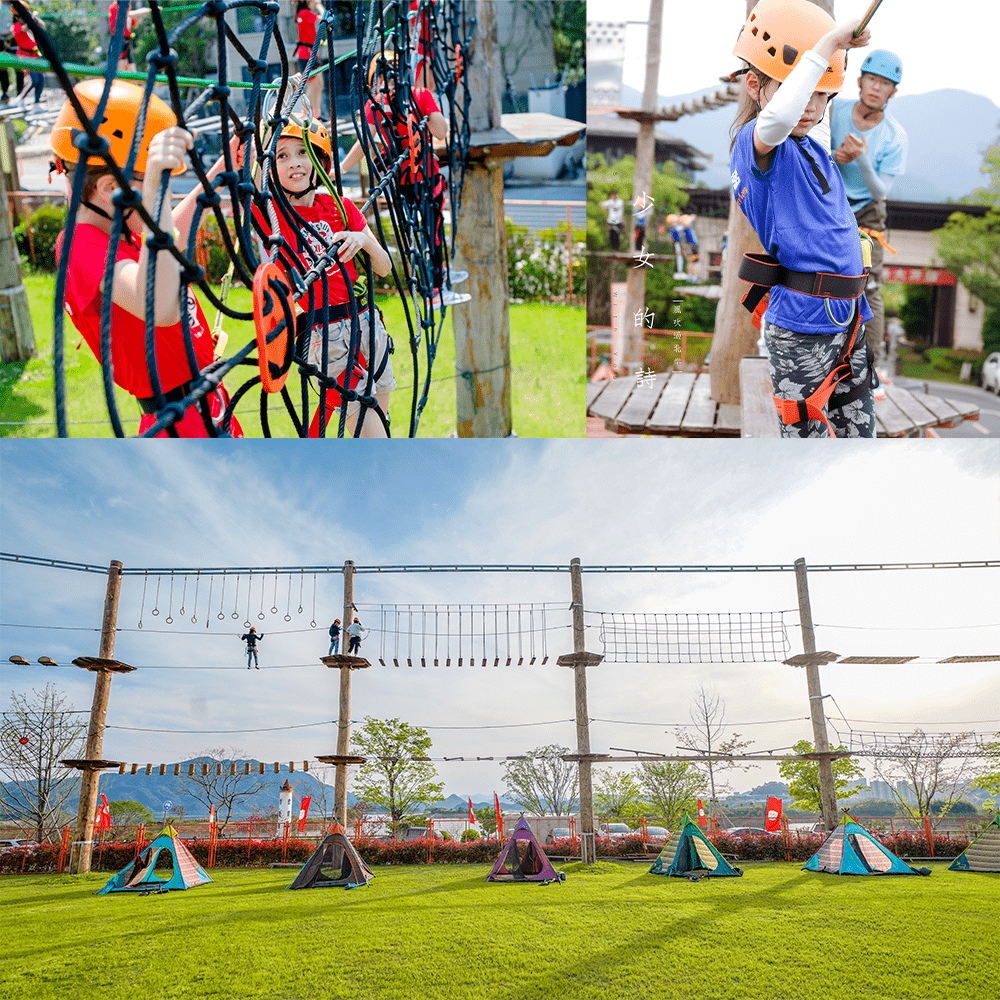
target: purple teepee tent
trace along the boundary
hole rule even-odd
[[[564,880],[564,874],[555,872],[522,815],[486,880],[497,882],[529,881],[543,883]]]

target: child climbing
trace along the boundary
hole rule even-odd
[[[427,127],[432,137],[444,141],[448,135],[448,124],[432,92],[418,85],[410,90],[418,113],[406,112],[399,106],[400,92],[396,79],[398,61],[394,52],[386,51],[383,55],[374,57],[369,68],[369,87],[376,100],[367,102],[365,112],[374,140],[392,158],[407,150],[409,154],[399,170],[399,189],[408,211],[418,216],[423,229],[429,229],[430,275],[433,284],[432,303],[437,307],[458,305],[472,300],[470,294],[453,292],[450,286],[464,282],[469,277],[466,271],[451,270],[446,274],[446,244],[443,209],[446,186],[434,151],[415,128],[418,118],[427,118]],[[356,142],[343,159],[342,170],[347,171],[359,163],[363,155],[362,143]]]
[[[391,272],[390,257],[350,198],[341,198],[332,187],[329,194],[317,192],[321,182],[305,147],[302,124],[292,121],[281,130],[274,161],[273,180],[280,186],[293,210],[309,226],[291,222],[279,208],[277,212],[283,244],[277,262],[304,275],[335,242],[340,244],[337,255],[345,267],[351,284],[356,286],[358,274],[354,258],[361,250],[368,254],[374,272],[383,277]],[[314,283],[314,311],[312,329],[306,332],[308,293],[299,300],[298,334],[301,338],[308,332],[308,361],[323,371],[324,333],[326,337],[326,376],[351,389],[358,384],[359,370],[346,375],[351,342],[350,294],[339,266],[335,262],[327,269],[328,303],[324,324],[322,279]],[[389,395],[396,385],[390,358],[391,345],[380,310],[375,306],[375,354],[369,361],[374,370],[373,390],[382,412],[388,414]],[[324,125],[313,119],[308,126],[310,143],[327,173],[331,165],[332,149],[329,133]],[[366,296],[357,296],[361,351],[369,353],[371,308]],[[368,414],[362,425],[360,437],[386,437],[384,426],[375,414]],[[346,432],[353,435],[361,404],[355,400],[348,402]],[[337,391],[328,392],[327,425],[342,402]],[[267,219],[255,210],[257,221],[267,230]],[[318,420],[313,421],[310,437],[318,434]]]
[[[760,324],[768,350],[774,397],[784,437],[875,437],[873,388],[878,385],[861,326],[873,315],[863,295],[869,258],[849,207],[840,173],[827,148],[807,134],[823,118],[828,100],[843,86],[846,61],[845,49],[868,45],[868,30],[854,38],[857,20],[839,26],[810,0],[761,0],[750,14],[733,52],[747,62],[745,93],[734,127],[731,151],[732,186],[736,199],[768,254],[745,257],[739,276],[753,284],[743,303],[758,314],[767,290],[770,298]]]
[[[358,618],[354,618],[353,622],[347,629],[347,634],[350,636],[348,653],[351,655],[359,654],[363,635],[366,631],[361,624]]]
[[[140,435],[156,422],[155,411],[164,404],[183,400],[191,390],[191,381],[215,359],[211,331],[197,298],[189,287],[185,303],[195,368],[188,354],[181,315],[180,266],[170,253],[158,253],[154,298],[156,371],[161,395],[158,401],[147,363],[145,341],[146,277],[150,254],[145,237],[150,235],[137,212],[126,208],[122,235],[117,246],[111,293],[111,367],[115,383],[135,397],[143,414],[139,426]],[[54,124],[50,141],[55,157],[55,170],[68,173],[70,189],[77,169],[86,171],[69,257],[64,308],[96,357],[102,359],[101,324],[105,263],[112,231],[118,182],[103,159],[89,156],[83,165],[73,139],[82,127],[70,102],[66,100]],[[142,203],[151,217],[155,215],[155,202],[162,175],[185,173],[184,153],[194,145],[191,134],[177,127],[174,112],[155,95],[150,95],[144,129],[132,179],[142,184]],[[112,83],[103,121],[96,130],[110,143],[109,151],[118,167],[125,168],[144,98],[143,89],[131,83],[117,80]],[[221,383],[218,389],[188,409],[173,427],[178,437],[207,437],[211,421],[218,427],[229,399]],[[197,186],[171,213],[169,189],[157,223],[181,247],[186,245],[201,185]],[[88,117],[93,115],[99,104],[105,80],[96,78],[83,81],[73,90]],[[243,437],[237,420],[231,420],[230,435]],[[224,166],[221,158],[207,174],[212,179]],[[63,231],[56,242],[57,261],[63,252]]]
[[[341,631],[341,624],[340,619],[335,619],[329,630],[329,633],[331,641],[328,655],[336,655],[339,651],[339,646]]]
[[[265,635],[257,633],[255,627],[251,626],[249,632],[241,636],[240,639],[246,642],[246,649],[248,660],[248,671],[251,667],[251,662],[255,668],[259,670],[257,647],[257,642],[263,639]]]

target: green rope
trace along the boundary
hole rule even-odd
[[[0,69],[12,68],[42,71],[51,70],[51,65],[47,60],[26,58],[0,52]],[[85,77],[105,77],[107,67],[92,67],[74,63],[64,63],[63,67],[69,75]],[[189,86],[207,86],[219,84],[217,79],[176,76],[177,84]],[[147,73],[119,71],[116,75],[117,79],[130,80],[145,83],[147,79]],[[250,89],[254,86],[252,82],[237,81],[226,81],[230,88]],[[333,66],[356,56],[356,48],[333,60]],[[315,68],[309,76],[310,79],[328,70],[329,63]],[[260,85],[262,89],[278,90],[281,82]],[[158,75],[155,80],[159,83],[169,83],[169,78],[165,75]]]

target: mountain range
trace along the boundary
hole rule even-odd
[[[981,172],[983,154],[987,147],[1000,141],[1000,107],[987,97],[957,89],[941,89],[922,94],[892,98],[887,109],[906,130],[909,142],[906,172],[894,182],[889,198],[900,201],[941,202],[956,200],[987,183],[987,179]],[[726,188],[729,183],[729,130],[734,118],[736,104],[730,104],[713,110],[683,117],[658,127],[659,131],[683,140],[710,158],[704,170],[695,173],[695,183],[713,189]],[[715,92],[721,85],[678,96],[656,98],[658,107],[667,106]],[[641,93],[625,85],[622,102],[629,107],[641,106]],[[856,100],[856,88],[853,82],[837,100]]]

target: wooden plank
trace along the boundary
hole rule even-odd
[[[951,402],[941,397],[924,394],[920,394],[915,398],[933,414],[938,422],[935,426],[952,427],[962,422],[963,417]]]
[[[635,377],[624,377],[612,380],[597,399],[591,409],[591,415],[608,420],[614,420],[635,386]]]
[[[960,401],[955,399],[929,396],[928,399],[933,399],[940,398],[942,401],[955,409],[957,414],[964,420],[979,421],[980,408],[973,403]],[[923,399],[925,397],[921,396],[917,398]]]
[[[711,383],[709,374],[705,372],[697,376],[681,426],[682,432],[700,434],[713,432],[715,422],[716,402],[711,397]]]
[[[887,396],[887,398],[875,401],[876,433],[878,437],[904,437],[915,433],[916,429],[912,422],[891,397]]]
[[[894,386],[886,387],[886,394],[912,422],[915,429],[923,429],[936,423],[934,414],[920,403],[918,398],[907,390]]]
[[[778,415],[773,403],[773,387],[769,371],[768,358],[745,356],[740,361],[739,369],[741,425],[741,436],[747,438],[775,438],[781,436]]]
[[[649,431],[660,432],[680,431],[681,424],[696,377],[694,373],[675,372],[670,375],[669,381],[662,392],[656,408],[646,424]]]
[[[669,373],[659,373],[652,381],[639,383],[636,379],[636,385],[628,400],[617,416],[616,421],[619,428],[635,433],[641,433],[645,430],[647,422],[656,405],[662,390],[669,378]]]
[[[736,404],[719,404],[716,419],[716,428],[720,435],[731,436],[739,436],[741,429],[741,419],[740,406]]]
[[[586,388],[586,403],[588,411],[593,403],[603,390],[608,383],[607,379],[596,382],[588,382]]]
[[[583,123],[544,113],[535,113],[505,114],[501,116],[501,127],[473,132],[470,137],[468,153],[470,159],[479,160],[486,157],[545,156],[557,145],[571,145],[586,131]]]

